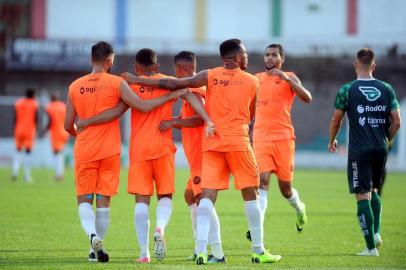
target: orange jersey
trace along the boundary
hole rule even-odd
[[[201,173],[202,163],[202,144],[203,126],[199,127],[193,128],[181,128],[182,139],[182,143],[186,157],[188,161],[191,173]],[[182,119],[190,117],[196,115],[196,113],[191,106],[187,101],[183,101],[181,112],[181,117]],[[190,90],[195,93],[200,94],[204,98],[206,94],[205,88],[191,88]]]
[[[123,78],[106,73],[98,73],[96,74],[89,74],[76,80],[70,85],[68,95],[72,102],[79,118],[84,119],[92,117],[100,113],[117,105],[120,100],[120,93],[119,88]],[[83,131],[77,135],[74,148],[74,155],[76,162],[86,162],[100,160],[117,154],[121,152],[121,139],[120,134],[119,119],[115,119],[107,123],[88,127]]]
[[[240,69],[229,70],[222,67],[208,70],[208,81],[206,97],[206,109],[216,127],[216,133],[214,137],[210,138],[203,137],[203,151],[207,151],[211,150],[223,152],[236,151],[244,151],[250,149],[249,129],[250,117],[250,104],[255,98],[258,85],[258,81],[256,77]]]
[[[35,99],[29,98],[21,98],[16,101],[15,106],[16,121],[15,128],[14,133],[15,131],[15,136],[35,136],[36,130],[36,115],[38,107],[38,103]]]
[[[288,82],[285,81],[274,75],[269,75],[265,72],[263,72],[255,75],[259,78],[259,83],[260,87],[258,92],[256,108],[256,114],[254,128],[254,134],[253,139],[254,143],[260,142],[284,140],[289,139],[295,139],[294,130],[291,120],[291,109],[294,99],[295,94]],[[286,72],[288,76],[294,74],[290,72]]]
[[[64,126],[64,122],[66,111],[66,104],[60,101],[53,101],[48,104],[45,109],[49,116],[50,126],[50,131],[51,139],[53,142],[57,141],[61,141],[65,142],[69,136],[69,134],[65,131]]]
[[[171,153],[173,154],[176,150],[173,140],[171,128],[162,133],[159,129],[159,125],[162,120],[168,120],[172,119],[172,107],[175,101],[170,101],[155,109],[149,112],[143,112],[133,109],[131,111],[131,133],[129,154],[130,158],[130,163],[137,162],[159,158]],[[131,85],[132,90],[142,99],[154,99],[169,93],[171,91],[163,89],[136,85]],[[168,76],[158,73],[151,76],[151,78],[163,78]]]

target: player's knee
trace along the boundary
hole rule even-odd
[[[97,207],[110,207],[110,198],[112,197],[99,194],[96,194],[96,203]]]
[[[185,190],[184,195],[185,203],[186,201],[187,205],[193,205],[191,204],[195,203],[194,196],[193,197],[193,192],[190,190]]]
[[[26,151],[26,152],[28,155],[31,151],[31,149],[27,148]]]
[[[292,195],[292,189],[290,183],[283,183],[283,182],[279,184],[281,194],[286,198],[290,198]]]

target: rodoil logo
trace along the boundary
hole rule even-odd
[[[377,88],[370,86],[359,86],[359,89],[362,93],[367,99],[369,101],[374,101],[378,99],[381,95],[381,93]]]

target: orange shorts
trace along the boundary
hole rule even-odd
[[[203,158],[202,181],[201,187],[208,189],[223,190],[229,188],[229,177],[231,172],[234,178],[235,189],[239,190],[250,187],[259,187],[259,182],[258,169],[252,150],[243,151],[223,152],[213,151],[203,152]]]
[[[175,181],[175,175],[174,154],[169,154],[165,156],[157,159],[141,161],[130,164],[128,178],[128,183],[127,192],[131,194],[147,195],[152,196],[154,193],[154,181],[157,195],[172,194],[175,192],[174,179]]]
[[[273,141],[264,143],[260,143],[254,144],[254,149],[255,157],[257,161],[260,173],[267,172],[271,172],[275,173],[280,180],[285,181],[292,181],[294,173],[295,140],[282,140],[280,141]]]
[[[51,141],[52,149],[55,153],[55,151],[59,152],[59,151],[63,150],[64,147],[67,141],[68,140],[63,138],[53,139],[51,137]]]
[[[112,156],[100,160],[88,162],[75,162],[75,178],[76,192],[77,196],[90,194],[94,193],[107,196],[112,196],[117,194],[119,184],[120,166],[120,153]]]
[[[20,134],[15,136],[15,144],[17,149],[20,150],[24,148],[24,149],[28,149],[31,150],[34,144],[35,134],[36,133],[32,133],[30,134]]]
[[[193,194],[195,197],[200,194],[201,194],[202,190],[201,189],[201,173],[193,173],[191,172],[189,179],[186,185],[186,190],[192,190]]]

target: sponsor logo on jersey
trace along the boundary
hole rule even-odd
[[[374,101],[378,99],[381,95],[381,93],[377,88],[370,86],[359,86],[359,89],[362,93],[367,99],[369,101]]]
[[[80,94],[88,93],[92,94],[92,93],[96,92],[96,88],[95,86],[93,87],[81,87],[79,91],[80,91]]]
[[[358,113],[363,114],[361,113],[368,112],[382,112],[386,111],[386,105],[367,106],[364,107],[363,105],[358,105],[357,108]]]
[[[380,127],[378,126],[382,125],[386,123],[386,120],[383,118],[378,118],[368,117],[367,119],[367,123],[372,127]]]
[[[364,126],[366,121],[366,117],[359,117],[359,124],[362,126]]]

